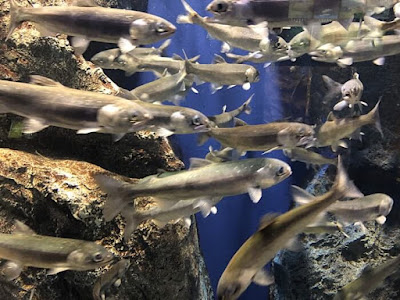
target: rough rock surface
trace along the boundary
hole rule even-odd
[[[132,178],[139,178],[156,173],[158,169],[175,170],[184,167],[175,156],[167,140],[148,132],[127,135],[117,143],[113,143],[110,136],[98,134],[78,135],[72,130],[52,127],[35,134],[15,137],[10,129],[18,126],[20,117],[2,114],[0,120],[0,232],[8,233],[12,231],[13,220],[18,219],[30,226],[39,234],[92,240],[96,240],[115,254],[130,260],[131,265],[120,287],[112,290],[116,299],[212,299],[212,293],[204,263],[200,253],[195,225],[189,231],[179,223],[159,229],[150,222],[143,224],[133,233],[131,241],[122,241],[123,222],[120,217],[108,223],[103,222],[101,210],[105,198],[91,178],[91,174],[98,172],[112,172]],[[28,75],[35,74],[47,76],[69,87],[117,95],[119,89],[101,70],[80,56],[76,56],[66,37],[39,37],[39,33],[31,23],[26,22],[16,30],[9,41],[5,41],[9,18],[9,0],[0,0],[0,79],[28,81]],[[29,299],[30,291],[34,290],[33,299],[92,299],[92,286],[97,277],[105,269],[88,272],[67,271],[53,276],[46,276],[46,270],[27,268],[17,280],[10,282],[0,282],[0,299]],[[145,9],[144,1],[129,1],[130,8]],[[60,5],[61,1],[35,1],[43,5]],[[114,1],[106,4],[123,8],[127,3]],[[144,199],[139,203],[147,208],[149,201]],[[31,5],[26,1],[21,1],[21,5]]]
[[[372,126],[365,126],[363,141],[351,141],[350,148],[341,150],[347,164],[349,175],[359,189],[366,195],[379,192],[389,194],[394,200],[394,207],[383,226],[373,222],[365,223],[368,231],[365,235],[355,226],[346,227],[346,232],[350,237],[346,238],[343,234],[305,235],[301,237],[305,248],[299,252],[281,251],[274,260],[274,272],[277,283],[270,293],[270,299],[331,299],[340,288],[358,277],[366,265],[375,266],[392,257],[400,255],[399,202],[400,198],[399,187],[399,125],[398,116],[400,112],[399,99],[400,90],[398,80],[400,56],[386,58],[385,66],[378,67],[369,62],[355,64],[351,67],[344,69],[331,64],[318,64],[306,59],[299,72],[307,74],[309,85],[300,104],[305,105],[304,112],[306,123],[321,125],[335,103],[323,103],[322,99],[326,91],[320,76],[327,75],[333,79],[342,83],[350,79],[353,72],[358,72],[364,85],[363,101],[368,103],[369,107],[363,109],[364,113],[369,112],[381,96],[380,115],[385,138],[383,140]],[[400,292],[398,276],[394,275],[386,280],[384,284],[369,295],[367,299],[398,299]],[[315,194],[322,194],[329,188],[335,172],[332,167],[327,174],[317,174],[308,186],[308,190]]]

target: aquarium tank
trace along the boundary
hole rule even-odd
[[[0,83],[0,299],[58,300],[153,299],[285,300],[334,299],[399,299],[400,228],[398,200],[400,196],[399,162],[400,68],[400,7],[397,1],[322,0],[52,0],[1,0]]]

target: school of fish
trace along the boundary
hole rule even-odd
[[[263,189],[279,184],[292,174],[290,165],[278,159],[266,158],[240,159],[247,151],[282,151],[287,157],[314,166],[333,165],[337,172],[331,189],[323,195],[313,195],[294,185],[291,190],[296,207],[281,215],[269,214],[262,219],[258,230],[237,250],[218,281],[217,298],[223,300],[237,300],[251,283],[269,286],[275,279],[263,269],[280,249],[297,249],[296,236],[301,233],[327,233],[341,231],[343,227],[356,223],[366,230],[362,222],[374,220],[382,226],[393,206],[393,198],[381,193],[363,195],[348,177],[341,158],[335,153],[341,148],[348,148],[349,139],[361,139],[363,126],[371,124],[383,135],[379,114],[380,98],[374,104],[362,101],[363,90],[362,74],[355,73],[346,82],[337,82],[324,74],[322,79],[328,89],[321,103],[332,110],[322,125],[287,121],[258,124],[247,124],[236,117],[243,113],[251,114],[250,104],[257,95],[252,95],[237,109],[212,116],[179,105],[188,93],[199,93],[195,86],[208,82],[213,94],[225,86],[229,88],[240,86],[246,91],[260,80],[260,71],[271,63],[290,60],[294,63],[301,56],[307,54],[316,62],[334,63],[344,67],[363,61],[371,61],[381,66],[386,56],[400,54],[400,8],[396,0],[336,0],[328,1],[306,0],[213,0],[203,10],[211,16],[202,16],[184,0],[180,0],[186,13],[178,16],[176,20],[180,30],[192,26],[200,26],[213,38],[222,42],[221,52],[235,62],[231,63],[217,53],[213,63],[198,63],[199,57],[163,56],[177,27],[162,17],[138,11],[101,7],[89,1],[75,1],[69,6],[25,7],[16,0],[10,0],[10,21],[7,39],[11,39],[21,23],[32,22],[42,36],[69,35],[76,55],[82,55],[91,41],[117,44],[116,48],[97,53],[91,60],[98,68],[123,70],[128,77],[137,72],[153,72],[157,79],[129,91],[121,89],[121,93],[115,96],[69,88],[52,79],[32,74],[28,83],[0,80],[0,113],[10,113],[24,118],[22,129],[23,134],[33,134],[50,126],[55,126],[74,130],[79,134],[99,133],[112,135],[116,142],[129,133],[146,130],[165,137],[175,134],[198,134],[199,145],[211,137],[221,143],[221,149],[211,149],[206,158],[192,158],[190,168],[172,172],[161,171],[132,183],[123,182],[102,173],[93,177],[107,197],[103,210],[105,222],[111,221],[120,213],[126,222],[124,237],[127,241],[139,224],[150,220],[160,226],[183,219],[186,226],[191,227],[190,216],[199,212],[205,217],[217,213],[217,205],[226,196],[245,194],[256,204],[261,198]],[[51,275],[66,270],[86,271],[110,264],[115,257],[103,247],[94,242],[39,235],[17,220],[14,234],[0,234],[0,258],[8,261],[0,270],[0,275],[8,280],[17,279],[24,267],[48,268]],[[360,299],[398,268],[398,256],[365,273],[337,293],[334,299]],[[122,259],[96,281],[93,291],[93,298],[105,300],[109,286],[122,284],[125,271],[135,262]],[[155,204],[152,209],[144,211],[136,209],[135,197],[151,197]],[[371,16],[387,9],[393,9],[395,17],[392,21],[381,21]],[[278,34],[292,26],[304,29],[287,41]],[[322,156],[319,148],[332,148],[330,157]],[[159,48],[142,46],[165,40]],[[248,51],[246,55],[233,54],[234,48]],[[364,113],[365,107],[374,107]]]

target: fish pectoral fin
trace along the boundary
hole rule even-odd
[[[23,122],[23,128],[22,132],[25,134],[30,134],[38,132],[50,126],[44,122],[46,121],[42,120],[34,119],[25,119]]]
[[[15,229],[13,233],[14,234],[19,234],[34,235],[36,234],[30,227],[18,220],[16,220],[15,223]]]
[[[248,90],[252,87],[251,86],[250,82],[247,82],[242,85],[242,89],[247,91]]]
[[[124,240],[127,241],[129,240],[132,233],[138,226],[141,223],[146,219],[140,218],[140,216],[136,213],[135,212],[133,207],[132,209],[133,203],[129,205],[127,205],[124,210],[123,208],[121,211],[121,215],[125,220],[124,236]]]
[[[228,43],[224,42],[223,41],[221,48],[221,53],[227,53],[231,52],[232,48],[231,47]]]
[[[87,38],[79,36],[72,36],[71,39],[71,43],[75,51],[76,56],[77,55],[81,55],[85,52],[88,47],[90,42]]]
[[[345,57],[347,58],[342,58],[337,60],[338,65],[342,67],[345,67],[353,64],[353,58],[349,57]]]
[[[258,203],[260,200],[262,196],[262,192],[261,188],[257,187],[248,187],[247,190],[250,197],[253,203]]]
[[[299,205],[304,205],[309,203],[315,200],[315,197],[303,189],[297,186],[293,185],[291,186],[291,190],[294,202]]]
[[[263,268],[256,273],[252,279],[253,282],[257,284],[262,286],[266,286],[270,285],[274,283],[274,277],[266,271]]]
[[[118,288],[122,283],[122,282],[121,278],[118,278],[113,284],[114,287]]]
[[[94,127],[92,128],[86,128],[80,129],[75,133],[80,134],[87,134],[100,131],[103,128],[98,127]]]
[[[190,165],[189,170],[200,168],[206,166],[207,166],[213,163],[212,161],[205,159],[192,157],[191,159],[190,157]]]
[[[332,108],[336,111],[340,111],[349,106],[349,103],[347,101],[343,100],[339,102]]]
[[[199,208],[203,217],[206,218],[211,212],[213,206],[210,204],[211,200],[207,199],[202,199],[198,201],[192,206],[195,208]]]
[[[217,93],[216,92],[219,90],[223,88],[223,86],[219,84],[215,83],[212,83],[210,84],[211,94]]]
[[[303,246],[299,240],[297,236],[288,241],[284,248],[286,248],[286,249],[294,252],[298,252],[302,250],[303,248]]]
[[[55,268],[49,269],[49,272],[48,270],[47,275],[54,275],[60,272],[62,272],[68,270],[69,270],[69,268],[65,268],[59,267],[61,268]]]
[[[188,217],[184,217],[183,221],[184,220],[185,227],[188,229],[191,227],[192,222],[190,216]]]
[[[214,64],[226,63],[225,59],[221,56],[217,54],[215,54],[214,59]]]
[[[377,65],[381,66],[384,65],[385,61],[385,57],[380,57],[374,60],[373,61],[374,64]]]
[[[355,222],[354,225],[355,226],[359,227],[362,233],[366,234],[368,231],[364,224],[362,223],[364,222],[359,221],[357,222]]]
[[[164,128],[159,128],[155,131],[158,136],[162,137],[166,137],[170,136],[174,134],[174,132],[168,129]]]
[[[263,229],[273,222],[279,214],[280,213],[267,213],[261,218],[260,223],[258,230],[262,230]]]
[[[386,221],[386,217],[382,215],[380,216],[375,219],[378,224],[383,225]]]
[[[23,267],[22,265],[16,262],[12,261],[8,261],[1,267],[0,272],[1,277],[3,277],[8,281],[10,281],[15,279],[18,277],[19,277]]]
[[[112,138],[113,142],[117,142],[122,139],[125,135],[125,133],[121,133],[117,134],[112,134]]]
[[[131,40],[127,38],[121,37],[118,42],[118,46],[120,49],[121,53],[127,53],[131,51],[137,47],[131,43],[133,42]]]

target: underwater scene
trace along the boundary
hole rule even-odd
[[[52,300],[239,299],[311,300],[400,299],[400,83],[400,4],[395,0],[36,0],[0,0],[0,299]]]

